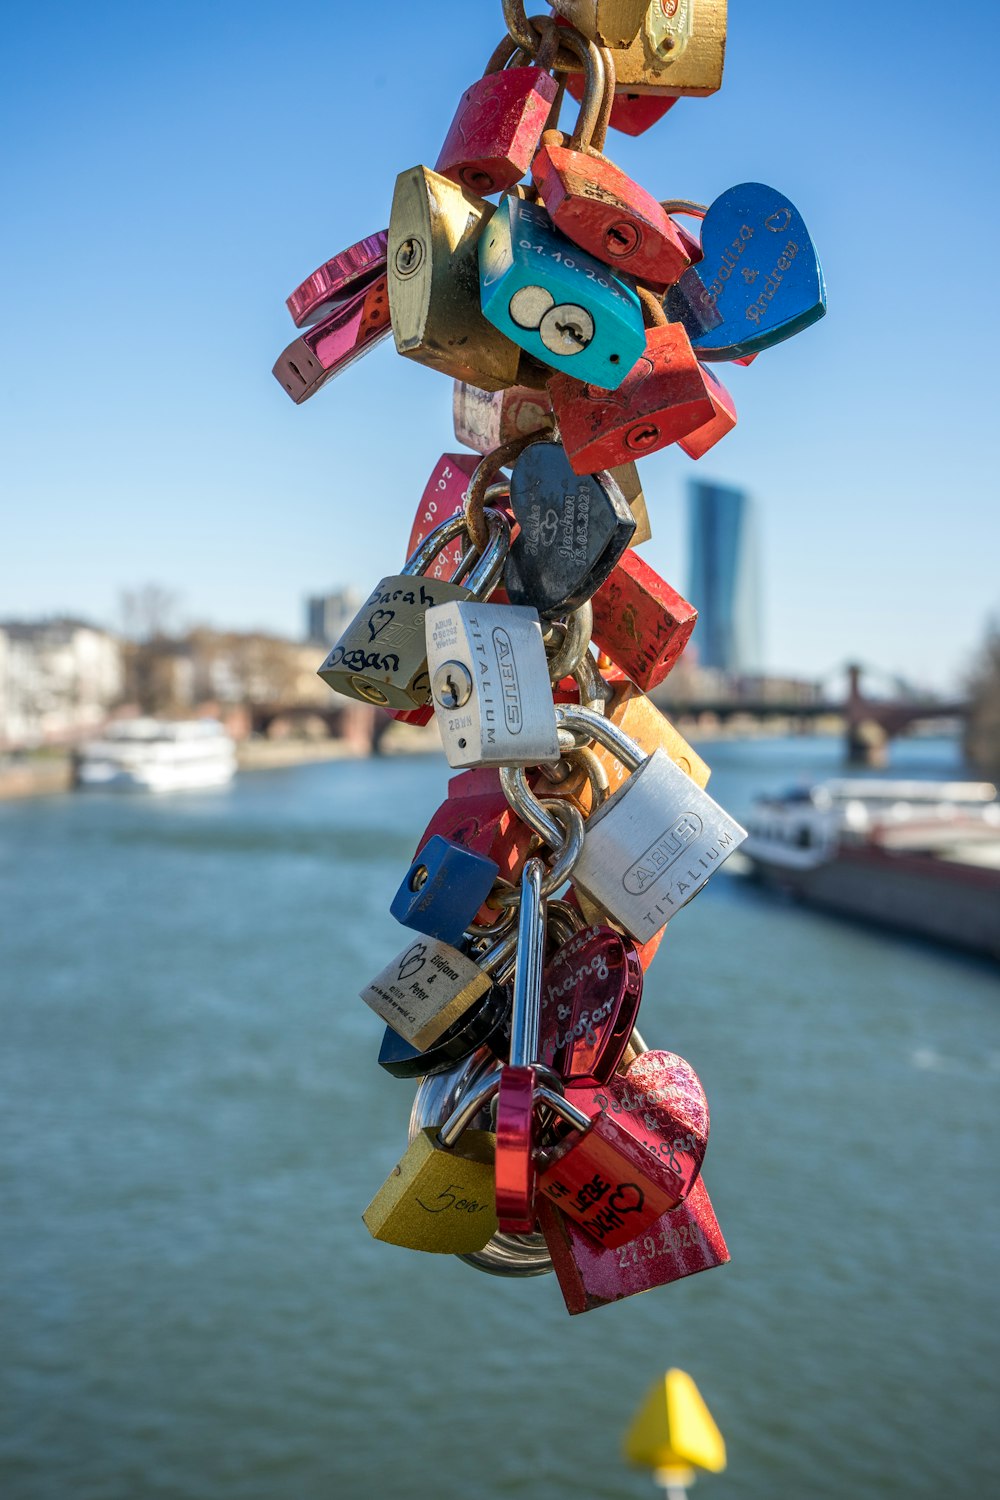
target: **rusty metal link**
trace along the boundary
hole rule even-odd
[[[660,326],[664,326],[669,322],[662,303],[651,290],[642,286],[636,286],[636,292],[642,305],[644,324],[647,328]]]
[[[602,46],[596,49],[602,64],[604,75],[604,84],[601,107],[593,133],[591,143],[595,151],[603,153],[606,142],[611,113],[615,102],[616,82],[616,71],[613,55],[610,49]]]
[[[526,16],[523,0],[502,0],[504,18],[511,36],[528,55],[534,59],[544,41],[546,28],[552,27],[560,44],[567,41],[568,34],[574,28],[557,26],[550,15]],[[559,45],[552,62],[545,65],[552,69],[564,72],[581,71],[581,62],[567,48]]]
[[[516,42],[509,34],[497,45],[486,66],[485,75],[499,72],[506,67],[520,50]]]
[[[708,206],[690,200],[675,199],[671,200],[661,200],[660,205],[667,214],[682,214],[704,219],[708,211]]]
[[[465,504],[466,528],[474,546],[481,552],[488,544],[489,536],[484,515],[487,489],[502,469],[512,464],[524,449],[536,442],[551,439],[551,434],[544,431],[513,439],[483,458],[473,474]]]

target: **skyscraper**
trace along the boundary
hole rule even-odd
[[[358,590],[352,587],[345,587],[320,596],[311,596],[306,600],[307,640],[330,645],[334,644],[360,609],[363,599]]]
[[[763,670],[760,617],[759,561],[753,504],[746,492],[733,487],[693,480],[689,487],[690,575],[687,595],[700,614],[692,642],[701,666],[736,673],[751,673]]]

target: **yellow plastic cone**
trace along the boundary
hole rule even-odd
[[[724,1441],[692,1377],[680,1369],[671,1369],[655,1382],[624,1437],[623,1448],[629,1462],[655,1470],[682,1470],[691,1466],[716,1473],[726,1468],[726,1451]]]

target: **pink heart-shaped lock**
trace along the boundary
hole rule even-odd
[[[566,941],[545,970],[542,985],[539,1061],[556,1071],[569,1087],[598,1086],[613,1075],[621,1059],[634,1026],[642,994],[643,968],[633,940],[607,926],[590,926]]]

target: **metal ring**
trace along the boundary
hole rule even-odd
[[[591,601],[587,601],[577,609],[570,612],[563,623],[553,623],[553,631],[563,630],[563,639],[557,650],[549,660],[550,681],[557,683],[569,675],[573,675],[579,663],[587,653],[593,631],[593,609]]]
[[[573,869],[582,852],[585,824],[582,814],[568,802],[551,800],[538,804],[542,809],[551,808],[557,818],[565,821],[566,832],[550,840],[546,839],[558,853],[542,882],[541,894],[546,899],[569,880]],[[503,906],[519,906],[521,897],[519,888],[494,898]],[[557,829],[553,822],[551,831],[555,836]]]

